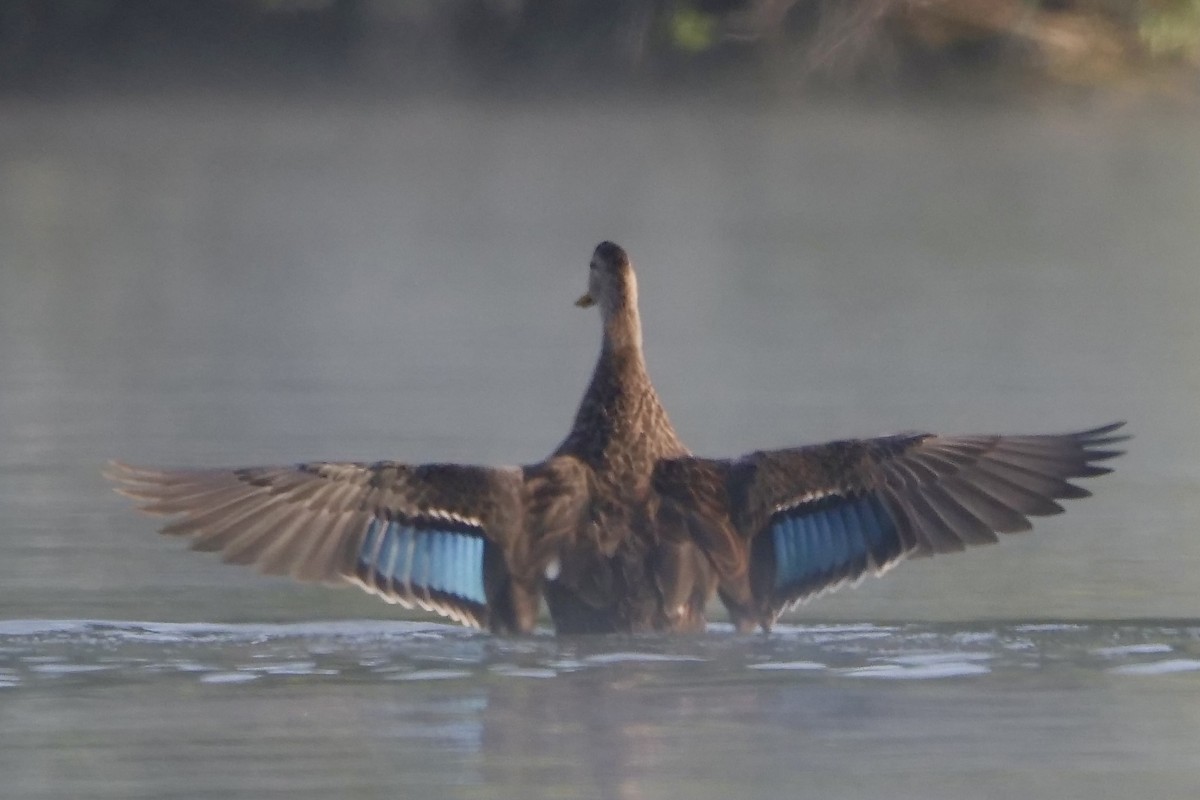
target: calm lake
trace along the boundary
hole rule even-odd
[[[662,102],[517,104],[204,98],[2,102],[0,125],[0,796],[19,798],[411,797],[698,798],[1192,798],[1200,775],[1200,257],[1200,118],[1138,111]],[[1126,418],[1134,437],[1112,475],[1085,482],[1095,495],[995,547],[911,564],[800,608],[773,636],[738,636],[719,622],[703,637],[500,640],[435,623],[360,595],[263,578],[161,538],[99,475],[106,460],[185,465],[247,465],[330,459],[524,463],[542,458],[565,433],[599,347],[596,314],[575,309],[592,247],[606,237],[625,245],[638,265],[649,366],[681,436],[706,456],[913,428],[952,432],[1062,432]]]

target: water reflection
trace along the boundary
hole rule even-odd
[[[1112,757],[1132,768],[1117,785],[1150,768],[1163,770],[1153,781],[1169,795],[1175,776],[1194,775],[1189,731],[1200,719],[1194,703],[1180,702],[1200,686],[1200,625],[1050,624],[786,627],[773,638],[721,634],[693,639],[627,638],[499,640],[438,625],[387,623],[216,626],[131,623],[49,623],[13,621],[0,624],[0,669],[9,733],[20,745],[0,753],[6,780],[25,797],[51,786],[81,797],[178,794],[203,797],[237,785],[313,798],[350,785],[372,797],[393,785],[463,796],[660,797],[683,791],[698,797],[771,797],[801,778],[835,796],[854,797],[900,781],[903,796],[953,797],[970,780],[999,787],[1013,769],[1030,771],[1018,784],[1040,782],[1070,793],[1094,786],[1090,771]],[[86,776],[68,765],[100,761]]]

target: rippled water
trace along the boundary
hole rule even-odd
[[[632,637],[497,639],[435,624],[372,621],[275,625],[235,625],[76,621],[8,621],[0,624],[0,768],[7,797],[212,797],[252,789],[255,796],[383,796],[429,792],[441,797],[755,797],[956,797],[970,796],[1121,797],[1149,785],[1153,797],[1182,797],[1200,774],[1195,763],[1195,733],[1200,722],[1200,623],[782,626],[773,636],[738,636],[725,629],[697,638]]]
[[[188,683],[243,683],[256,680],[307,678],[311,682],[457,680],[472,682],[491,675],[507,678],[551,678],[618,665],[674,664],[666,678],[755,680],[757,673],[804,673],[808,678],[914,680],[994,675],[1012,677],[1033,671],[1043,678],[1058,671],[1122,675],[1159,675],[1200,670],[1200,626],[1176,623],[1144,624],[1032,623],[966,626],[852,624],[778,627],[770,636],[737,636],[726,625],[713,625],[709,635],[686,638],[648,636],[554,639],[548,632],[532,639],[500,639],[434,623],[363,621],[321,623],[220,625],[203,623],[8,620],[0,623],[0,680],[5,688],[36,689],[63,683],[110,685],[171,678]]]

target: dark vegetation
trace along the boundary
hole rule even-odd
[[[731,81],[774,88],[826,86],[935,86],[968,82],[1022,86],[1131,87],[1190,94],[1200,86],[1200,0],[5,0],[0,5],[0,89],[11,91],[63,91],[100,86],[143,88],[184,85],[233,87],[326,85],[391,91],[496,86],[568,89]]]

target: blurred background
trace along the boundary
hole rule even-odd
[[[1200,6],[1193,0],[179,0],[9,0],[0,12],[0,64],[5,88],[35,92],[50,89],[205,87],[224,89],[253,87],[428,93],[467,88],[515,93],[550,88],[570,92],[601,88],[727,85],[743,92],[828,90],[840,94],[850,86],[874,85],[915,90],[955,87],[974,92],[1005,88],[1096,87],[1192,94],[1200,61]]]
[[[691,0],[239,0],[10,0],[0,5],[0,710],[0,770],[13,797],[391,796],[421,789],[439,796],[776,797],[803,782],[826,797],[1189,796],[1197,781],[1200,455],[1200,4],[1194,0]],[[626,245],[639,269],[649,365],[681,436],[704,456],[914,428],[947,432],[1063,432],[1126,418],[1135,439],[1089,498],[996,547],[917,563],[804,606],[772,641],[717,632],[712,641],[498,642],[435,625],[364,595],[263,578],[159,537],[99,476],[106,459],[165,465],[249,465],[321,459],[523,463],[541,459],[563,437],[595,360],[596,315],[575,309],[592,247],[604,238]]]
[[[208,465],[339,459],[529,463],[549,452],[564,434],[595,358],[596,320],[573,309],[591,247],[607,237],[626,245],[641,268],[650,366],[681,433],[697,452],[714,455],[912,428],[948,432],[1069,430],[1127,418],[1137,439],[1114,477],[1088,484],[1101,494],[1024,542],[948,563],[926,562],[805,609],[820,618],[1108,618],[1200,615],[1200,551],[1190,523],[1197,501],[1200,255],[1200,5],[1193,2],[1066,2],[462,0],[458,2],[50,0],[4,3],[0,16],[0,493],[6,534],[0,542],[0,599],[9,616],[256,620],[393,614],[366,597],[293,587],[178,552],[108,491],[98,472],[105,460]]]

